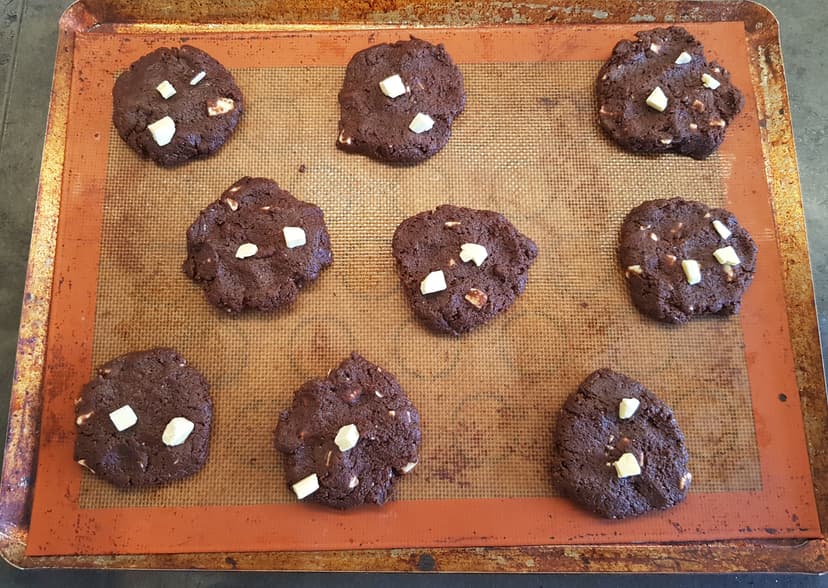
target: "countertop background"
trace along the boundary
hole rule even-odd
[[[0,0],[0,371],[0,431],[5,431],[20,311],[49,98],[59,19],[69,0]],[[0,586],[86,586],[208,587],[217,586],[384,586],[393,582],[398,588],[413,586],[568,586],[574,588],[608,585],[623,587],[648,588],[670,584],[676,588],[703,586],[828,586],[828,577],[769,574],[726,576],[628,576],[488,575],[458,574],[441,576],[418,574],[282,574],[211,572],[81,571],[51,570],[19,571],[0,561]],[[763,0],[780,20],[783,51],[796,140],[821,333],[828,327],[828,187],[828,167],[824,150],[828,125],[828,0]]]

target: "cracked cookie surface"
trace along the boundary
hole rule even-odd
[[[671,323],[685,323],[695,316],[708,314],[729,315],[738,312],[743,294],[750,284],[756,271],[757,247],[748,232],[740,226],[733,214],[723,209],[706,207],[703,203],[674,198],[647,201],[633,209],[624,220],[619,237],[618,261],[625,274],[632,301],[642,313],[658,320]],[[692,262],[698,264],[700,281],[691,284],[684,266]],[[724,263],[719,259],[726,248],[731,248],[736,257]]]
[[[113,122],[120,136],[134,151],[164,166],[173,166],[212,155],[226,142],[237,126],[243,111],[243,96],[232,75],[217,61],[203,51],[191,46],[185,45],[180,47],[160,48],[140,58],[118,77],[113,89]]]
[[[442,44],[434,45],[426,41],[412,37],[407,41],[373,46],[356,53],[348,64],[342,88],[339,93],[340,116],[337,146],[345,151],[363,154],[378,160],[404,164],[416,163],[431,157],[446,145],[450,137],[453,120],[464,110],[465,98],[463,75],[453,62]],[[429,129],[427,124],[417,132],[411,128],[413,120],[420,114],[426,115],[433,125]],[[379,83],[399,75],[396,85],[389,82],[385,92]],[[395,85],[401,93],[396,96]]]
[[[529,269],[537,256],[537,247],[533,241],[518,231],[503,215],[493,211],[472,209],[444,204],[433,211],[425,211],[403,221],[395,231],[392,247],[398,273],[406,298],[416,317],[424,324],[435,331],[458,335],[468,332],[488,322],[511,306],[526,287]]]
[[[176,351],[166,347],[121,355],[99,367],[95,376],[84,388],[76,404],[75,412],[78,435],[75,446],[75,461],[114,485],[122,488],[156,486],[193,475],[207,462],[212,418],[212,404],[207,381]]]
[[[588,376],[574,393],[568,397],[559,415],[553,443],[552,479],[559,491],[589,510],[605,518],[623,518],[642,514],[655,509],[667,509],[685,500],[692,478],[688,470],[689,457],[684,438],[671,409],[640,383],[620,373],[607,369],[599,369]],[[633,399],[639,403],[633,414],[624,419],[619,416],[619,407],[623,399]],[[625,454],[630,456],[622,460],[634,460],[640,470],[637,474],[621,470],[615,465]]]
[[[598,123],[614,141],[627,150],[637,153],[659,153],[671,151],[698,159],[704,159],[716,150],[724,139],[727,127],[744,106],[744,96],[731,84],[729,72],[716,62],[707,63],[702,45],[682,27],[668,27],[639,32],[635,41],[622,40],[616,45],[610,58],[600,70],[596,84],[596,92],[599,104]]]
[[[271,311],[291,304],[304,286],[317,279],[322,270],[332,263],[332,254],[323,212],[319,207],[296,198],[269,179],[245,177],[239,180],[224,192],[220,199],[203,210],[187,231],[187,258],[183,265],[184,273],[202,287],[209,302],[221,309],[235,313],[248,309]]]
[[[281,414],[275,433],[275,448],[284,455],[285,477],[299,498],[344,510],[367,503],[382,504],[389,500],[400,477],[411,472],[417,464],[421,436],[419,413],[404,392],[393,374],[375,365],[356,353],[352,353],[325,377],[306,381],[294,395],[291,406]]]

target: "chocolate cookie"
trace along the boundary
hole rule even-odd
[[[383,504],[390,498],[398,477],[411,471],[417,465],[420,437],[419,415],[393,375],[368,361],[355,352],[323,379],[309,380],[295,393],[291,407],[281,414],[275,434],[275,447],[283,453],[286,478],[297,497],[341,509],[349,508],[365,503]]]
[[[537,255],[536,244],[521,233],[502,215],[496,212],[443,205],[432,211],[423,212],[403,221],[394,234],[392,246],[398,273],[407,299],[415,314],[424,324],[437,331],[458,335],[473,330],[508,309],[526,286],[528,270]]]
[[[379,160],[401,163],[414,163],[427,159],[445,146],[449,139],[454,118],[463,111],[465,103],[463,75],[452,61],[442,44],[436,46],[412,36],[409,41],[377,45],[356,53],[348,64],[343,85],[339,95],[341,113],[337,146],[346,151],[360,153]]]
[[[114,105],[113,122],[121,138],[136,152],[165,166],[172,166],[213,154],[224,144],[236,127],[243,111],[243,97],[231,74],[219,63],[205,52],[193,47],[185,45],[179,48],[160,48],[139,59],[117,78],[113,91]]]
[[[75,461],[114,485],[122,488],[156,486],[193,475],[207,462],[212,418],[212,405],[208,384],[200,373],[191,367],[177,351],[167,348],[156,348],[145,351],[129,353],[111,360],[98,368],[96,376],[84,387],[75,409],[78,432],[75,448]]]
[[[704,159],[716,150],[724,139],[727,126],[744,106],[744,96],[731,84],[729,72],[715,62],[707,63],[702,45],[683,28],[674,26],[636,33],[637,41],[623,40],[616,45],[610,58],[599,72],[596,88],[599,105],[599,123],[609,136],[624,148],[636,153],[658,153],[672,151],[698,159]]]
[[[673,198],[648,201],[631,210],[621,228],[618,256],[619,262],[625,273],[633,302],[641,312],[656,319],[671,323],[683,323],[698,315],[707,314],[729,315],[738,312],[742,296],[752,280],[756,269],[757,247],[747,231],[740,227],[733,214],[723,209],[711,209],[702,203]]]
[[[202,286],[209,301],[214,305],[229,312],[239,312],[247,308],[270,311],[292,303],[303,286],[317,278],[320,272],[332,262],[330,242],[322,210],[315,205],[298,200],[270,179],[245,177],[226,190],[220,199],[202,211],[187,232],[188,257],[183,265],[184,272]]]
[[[683,435],[670,408],[638,382],[624,375],[608,369],[600,369],[589,375],[566,401],[559,415],[554,439],[552,472],[553,482],[560,492],[599,515],[608,518],[622,518],[638,515],[654,509],[668,509],[685,499],[692,477],[687,468],[689,459]]]

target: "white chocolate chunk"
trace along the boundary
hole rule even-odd
[[[651,93],[646,100],[646,104],[655,110],[662,112],[667,108],[668,103],[668,99],[660,87],[657,86]]]
[[[715,90],[721,85],[720,82],[708,74],[703,74],[701,79],[704,86],[709,89]]]
[[[379,82],[380,88],[384,95],[393,99],[406,93],[406,87],[399,75],[395,74]]]
[[[740,260],[735,250],[732,246],[726,246],[728,247],[720,248],[713,252],[714,256],[719,263],[723,265],[734,266],[740,264]]]
[[[159,93],[165,100],[171,97],[176,94],[176,90],[170,82],[164,79],[156,88]]]
[[[415,468],[418,463],[419,462],[410,462],[407,464],[401,469],[402,473],[406,474],[410,472]]]
[[[334,441],[342,453],[353,448],[357,443],[360,436],[357,428],[355,424],[349,424],[340,428],[338,431]]]
[[[420,288],[422,294],[425,295],[442,291],[447,289],[447,286],[444,274],[442,270],[438,270],[430,273],[421,281]]]
[[[90,467],[87,463],[85,459],[81,459],[77,461],[78,464],[94,474],[95,470]]]
[[[485,247],[481,245],[473,243],[465,243],[461,245],[461,250],[459,256],[462,261],[465,262],[473,261],[478,268],[485,261],[488,256],[488,253]]]
[[[638,409],[640,405],[640,401],[635,398],[623,398],[619,404],[619,419],[628,419],[632,417]]]
[[[627,267],[627,272],[639,275],[643,275],[643,269],[640,265],[636,264],[637,265],[632,265]]]
[[[718,220],[714,220],[712,223],[714,228],[723,240],[726,240],[733,234],[725,224]]]
[[[162,436],[162,440],[164,444],[171,447],[183,444],[190,435],[194,429],[194,423],[185,417],[175,417],[169,421],[164,430]]]
[[[239,205],[237,201],[233,198],[227,197],[226,199],[225,197],[225,202],[231,210],[231,211],[235,211],[238,210]]]
[[[641,473],[641,468],[634,454],[630,453],[624,453],[618,460],[612,463],[616,471],[618,478],[623,478],[640,475]]]
[[[682,268],[685,274],[688,284],[692,285],[700,283],[702,279],[699,262],[693,260],[682,260]]]
[[[235,108],[235,101],[231,98],[218,98],[208,103],[207,108],[209,117],[216,116],[225,114],[231,111]]]
[[[649,48],[653,53],[659,54],[661,49],[661,45],[652,42]]]
[[[196,85],[206,77],[206,73],[205,71],[201,71],[193,77],[190,81],[190,85],[192,85],[192,86]]]
[[[408,128],[415,133],[419,134],[431,130],[434,125],[434,120],[429,115],[422,113],[418,113],[412,120]]]
[[[488,295],[484,292],[476,288],[471,288],[468,293],[465,294],[464,299],[477,309],[482,309],[488,301]]]
[[[444,227],[451,228],[456,227],[461,225],[461,221],[448,221],[444,222]]]
[[[162,147],[170,143],[175,134],[176,128],[173,118],[166,116],[148,125],[147,128],[149,130],[157,144]]]
[[[692,56],[686,52],[682,52],[676,59],[674,63],[678,65],[682,65],[690,63],[692,60]]]
[[[350,479],[349,484],[349,488],[352,489],[356,487],[359,483],[359,480],[357,476],[352,476]]]
[[[81,426],[87,421],[89,420],[94,413],[94,411],[90,411],[90,412],[79,415],[76,419],[76,425]]]
[[[120,432],[130,428],[136,424],[138,419],[137,416],[133,410],[129,405],[125,405],[110,413],[109,416],[116,429]]]
[[[732,281],[733,277],[734,277],[735,273],[732,266],[730,265],[723,265],[722,268],[725,273],[728,277],[728,281]]]
[[[319,488],[319,483],[317,475],[314,473],[299,481],[292,485],[292,488],[298,499],[301,500],[317,491]]]
[[[250,257],[254,255],[258,252],[258,248],[255,244],[251,243],[245,243],[240,245],[235,253],[235,257],[239,259],[244,259]]]
[[[680,478],[679,483],[679,490],[683,490],[689,485],[692,480],[692,474],[689,472],[687,472]]]
[[[304,230],[299,227],[283,227],[283,233],[286,245],[290,249],[306,245],[306,235]]]

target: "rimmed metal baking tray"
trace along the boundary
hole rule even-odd
[[[2,504],[3,554],[13,564],[28,567],[116,567],[280,569],[533,571],[824,571],[825,539],[725,541],[707,543],[470,548],[466,547],[312,552],[209,553],[149,555],[26,557],[25,552],[38,441],[42,381],[53,276],[51,269],[56,243],[66,142],[66,127],[75,34],[97,28],[174,32],[183,35],[209,29],[230,33],[255,30],[318,30],[386,26],[471,27],[502,23],[525,24],[582,24],[743,22],[749,50],[751,73],[761,122],[766,174],[771,190],[778,242],[784,266],[786,304],[820,522],[825,525],[825,496],[822,489],[826,471],[823,431],[826,413],[825,390],[797,171],[776,21],[768,11],[753,2],[612,2],[593,7],[574,2],[547,4],[491,3],[481,5],[458,3],[419,6],[395,3],[379,5],[341,2],[335,5],[260,3],[242,14],[233,6],[181,2],[173,10],[158,2],[136,7],[126,2],[89,2],[74,4],[62,18],[51,105],[23,311],[12,400],[9,440],[4,464]]]

